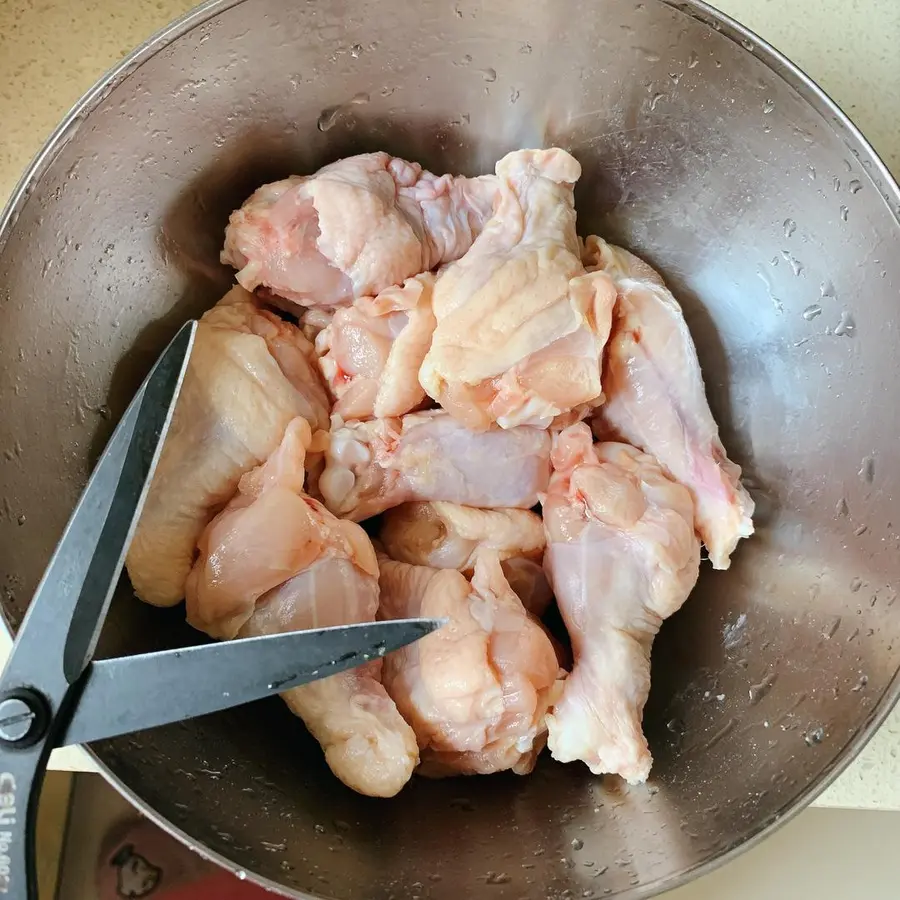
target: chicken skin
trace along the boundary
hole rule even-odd
[[[754,502],[740,482],[741,468],[728,459],[706,399],[703,379],[694,345],[680,307],[656,272],[635,256],[592,235],[585,243],[584,258],[587,266],[611,275],[618,291],[612,335],[607,349],[604,383],[607,402],[599,414],[598,433],[610,432],[655,456],[668,473],[690,490],[695,503],[697,529],[715,569],[727,569],[738,540],[753,533]]]
[[[602,401],[601,357],[609,332],[616,288],[604,272],[586,274],[580,258],[573,189],[582,169],[575,159],[561,149],[516,151],[505,156],[495,167],[501,192],[494,213],[466,255],[442,271],[435,286],[433,306],[437,322],[431,346],[420,371],[420,380],[427,393],[469,429],[482,430],[495,423],[505,428],[526,424],[546,428],[554,418],[583,405],[596,405]]]
[[[340,426],[332,430],[325,456],[325,467],[318,481],[318,490],[328,508],[335,514],[358,522],[405,502],[416,500],[442,500],[475,507],[528,508],[536,504],[539,493],[545,490],[549,479],[550,438],[548,432],[528,427],[473,433],[443,411],[433,411]]]
[[[375,553],[367,534],[356,524],[335,518],[320,503],[303,493],[305,452],[312,438],[308,423],[300,417],[289,423],[282,443],[266,463],[242,477],[238,494],[205,530],[200,540],[199,555],[188,579],[186,593],[188,622],[211,636],[225,639],[374,621],[379,603],[378,568]],[[415,737],[381,684],[381,659],[287,691],[281,696],[322,746],[329,766],[341,781],[360,793],[382,797],[393,796],[405,785],[419,760]]]
[[[230,218],[221,259],[238,270],[237,281],[250,291],[262,286],[292,307],[345,304],[356,298],[370,296],[463,255],[490,216],[497,190],[493,176],[470,178],[434,175],[417,165],[380,152],[348,157],[324,167],[311,176],[297,176],[262,186]]]
[[[545,741],[547,708],[556,700],[563,678],[552,643],[539,624],[530,617],[504,577],[496,550],[479,551],[471,580],[456,570],[414,566],[379,555],[381,595],[380,617],[435,616],[450,619],[440,630],[384,659],[383,683],[416,734],[422,760],[420,774],[436,777],[458,774],[488,774],[509,769],[521,775],[531,771]]]
[[[434,277],[427,273],[407,280],[402,287],[387,288],[376,297],[362,297],[351,306],[338,308],[329,324],[316,337],[316,350],[320,357],[320,368],[334,400],[333,413],[344,419],[362,419],[400,416],[419,407],[427,396],[418,381],[418,371],[430,345],[435,323],[431,305]]]
[[[505,576],[527,610],[538,617],[544,613],[552,600],[552,595],[541,564],[545,542],[544,531],[540,516],[530,510],[516,509],[480,509],[451,503],[435,501],[406,503],[387,511],[383,517],[379,538],[389,556],[394,560],[420,566],[455,569],[469,576],[473,573],[477,554],[486,548],[497,552]]]
[[[653,457],[625,444],[611,442],[593,445],[589,427],[581,422],[557,435],[552,452],[553,476],[542,508],[547,540],[545,566],[572,644],[575,663],[561,697],[547,718],[549,747],[554,758],[562,762],[583,760],[595,774],[616,773],[634,784],[648,777],[652,760],[641,726],[643,710],[650,690],[650,648],[663,620],[682,607],[699,574],[700,543],[694,532],[694,505],[688,489],[670,479]]]
[[[288,422],[300,415],[314,428],[328,428],[329,400],[317,368],[314,348],[297,328],[262,308],[253,296],[237,286],[201,318],[179,401],[127,560],[127,569],[138,597],[157,606],[170,606],[180,602],[199,536],[216,511],[232,497],[243,474],[263,462],[278,447]]]

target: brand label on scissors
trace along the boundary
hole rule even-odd
[[[10,887],[10,861],[9,850],[13,840],[13,831],[5,830],[16,824],[17,817],[16,802],[16,782],[12,773],[4,772],[0,774],[0,894],[8,894]]]

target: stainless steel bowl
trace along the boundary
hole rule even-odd
[[[0,489],[3,607],[14,625],[20,618],[95,455],[152,359],[183,319],[217,300],[233,276],[216,261],[227,215],[257,184],[360,150],[384,148],[442,171],[482,172],[509,148],[551,142],[570,147],[585,167],[577,198],[583,233],[596,230],[644,255],[665,274],[685,307],[727,446],[743,465],[758,506],[758,535],[741,547],[729,573],[705,572],[688,607],[664,628],[655,651],[653,692],[645,720],[657,762],[650,785],[633,789],[545,759],[533,776],[414,782],[393,802],[362,799],[338,785],[300,724],[276,701],[92,747],[113,782],[149,814],[206,853],[296,896],[351,898],[639,897],[672,887],[744,848],[810,800],[858,750],[898,696],[900,508],[896,445],[900,427],[897,291],[900,286],[900,192],[870,148],[829,99],[775,51],[702,3],[613,0],[460,1],[287,3],[282,0],[222,0],[198,9],[141,48],[90,93],[54,135],[24,180],[0,227]],[[192,639],[179,611],[163,612],[137,604],[125,585],[104,636],[106,652],[138,651]]]

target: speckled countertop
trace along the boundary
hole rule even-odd
[[[194,5],[187,0],[0,0],[0,206],[11,192],[22,171],[70,106],[111,66],[155,31]],[[900,6],[897,0],[717,0],[716,5],[774,44],[816,80],[854,120],[895,174],[900,176]],[[843,807],[900,810],[900,712],[898,708],[860,756],[819,800],[818,805]],[[75,748],[55,752],[53,764],[59,768],[91,769],[90,760],[79,749]]]

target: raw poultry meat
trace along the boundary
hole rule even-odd
[[[542,507],[547,539],[545,565],[573,646],[575,664],[561,698],[547,718],[550,753],[560,762],[583,760],[595,774],[617,773],[634,784],[646,780],[653,762],[640,723],[650,690],[650,648],[663,620],[680,608],[697,580],[701,545],[694,532],[694,505],[688,489],[670,479],[653,457],[625,444],[612,442],[593,445],[590,429],[582,422],[560,433],[554,440],[551,483]]]
[[[516,151],[505,156],[495,167],[501,192],[493,215],[466,255],[442,271],[435,287],[433,305],[437,323],[431,348],[420,370],[420,380],[427,393],[469,428],[482,430],[496,422],[504,428],[524,424],[546,427],[555,417],[583,405],[596,405],[602,401],[600,361],[608,335],[616,292],[611,280],[604,272],[586,274],[579,255],[573,188],[582,171],[576,160],[562,149]]]
[[[530,772],[545,741],[545,712],[558,696],[562,675],[552,643],[538,623],[530,617],[504,577],[496,551],[482,550],[477,556],[471,580],[456,570],[414,566],[379,555],[382,619],[415,616],[447,617],[449,622],[433,634],[389,656],[384,661],[383,682],[406,720],[412,724],[421,749],[421,774],[438,777],[455,774],[487,774],[509,769],[521,775]]]
[[[337,515],[359,521],[411,500],[442,500],[471,506],[530,508],[548,483],[550,440],[548,432],[525,426],[504,431],[496,428],[475,434],[443,411],[431,411],[392,418],[352,423],[333,428],[325,456],[325,468],[318,481],[318,490],[329,509]]]
[[[335,518],[317,501],[303,493],[305,455],[312,435],[306,420],[297,418],[288,425],[283,441],[266,463],[242,477],[238,494],[208,526],[199,542],[199,556],[189,576],[186,593],[188,622],[216,638],[227,639],[362,622],[374,621],[379,602],[378,567],[372,543],[359,525]],[[419,760],[415,736],[382,686],[380,658],[360,667],[285,692],[282,697],[322,746],[329,766],[347,786],[371,796],[394,796],[405,784]]]
[[[154,605],[169,606],[180,602],[199,536],[216,511],[231,498],[243,473],[265,461],[278,445],[290,420],[301,415],[315,428],[328,428],[329,401],[317,369],[314,349],[297,328],[262,308],[253,296],[237,285],[200,320],[187,373],[170,429],[127,560],[128,572],[138,597]]]
[[[655,456],[670,474],[690,490],[695,501],[697,530],[707,549],[714,569],[727,569],[737,541],[752,534],[754,503],[740,482],[741,468],[728,459],[707,401],[697,354],[681,310],[657,273],[635,256],[592,235],[586,241],[584,255],[586,266],[607,272],[616,282],[618,295],[604,373],[604,390],[608,399],[600,414],[599,434],[607,430]]]
[[[378,537],[388,554],[394,560],[420,566],[455,569],[468,575],[472,574],[478,553],[484,549],[496,551],[506,578],[529,612],[539,616],[545,612],[553,597],[541,565],[545,543],[543,526],[540,516],[530,510],[516,509],[482,509],[445,502],[436,501],[406,503],[385,512]]]
[[[335,401],[333,413],[345,419],[381,418],[402,415],[419,407],[427,396],[418,381],[418,371],[430,345],[435,323],[431,305],[434,276],[426,273],[407,280],[402,287],[388,287],[377,296],[359,298],[352,306],[337,308],[329,325],[322,330],[315,341],[322,373]]]
[[[432,175],[420,166],[381,152],[348,157],[326,166],[310,177],[295,176],[260,187],[229,219],[221,261],[238,269],[237,280],[250,291],[262,285],[278,298],[303,306],[349,303],[352,299],[377,294],[386,288],[464,255],[490,215],[497,190],[493,176],[474,178]]]

